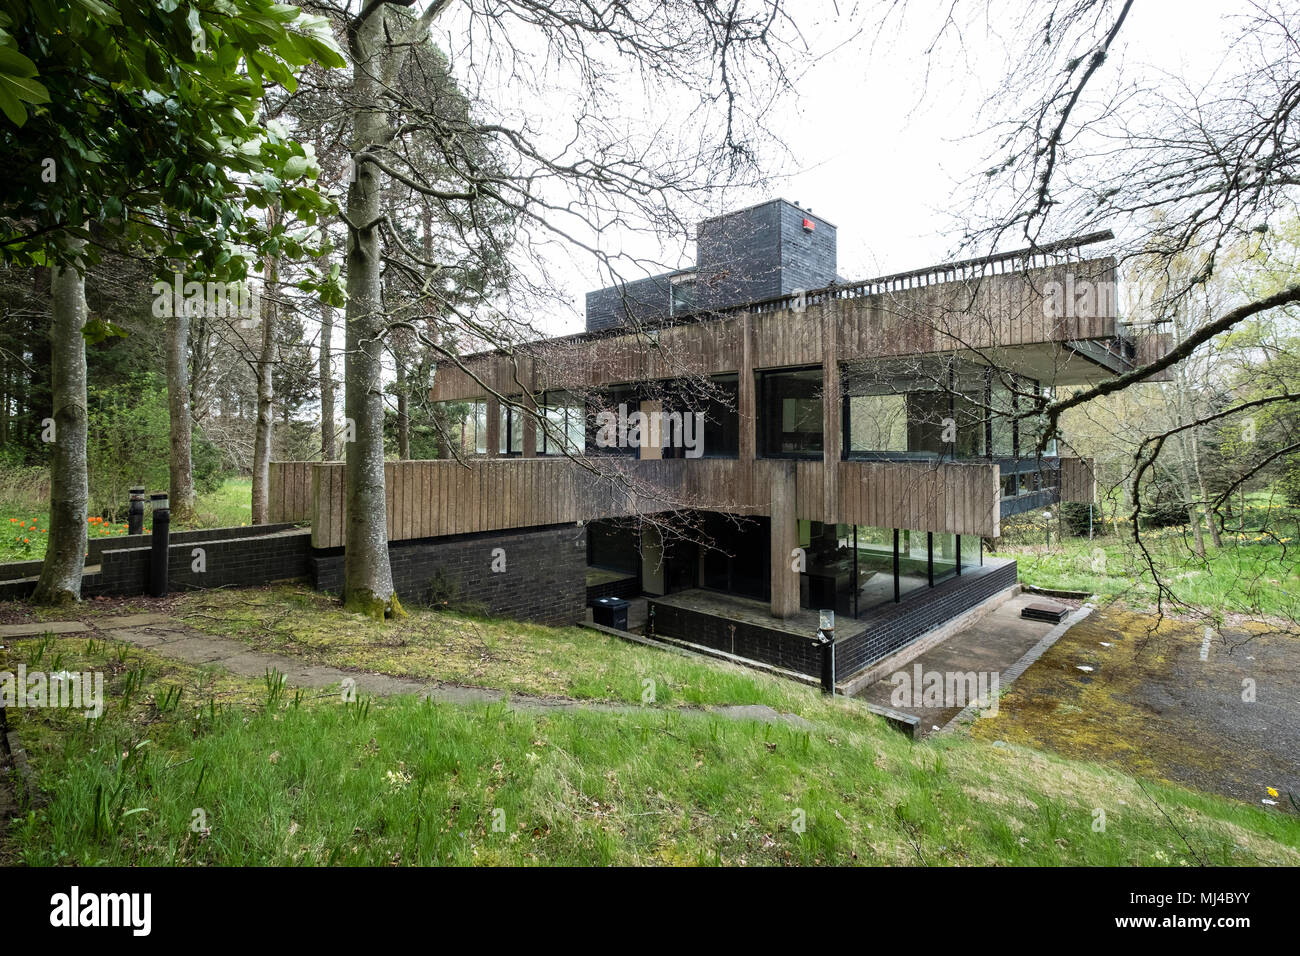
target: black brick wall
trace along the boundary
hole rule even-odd
[[[596,600],[603,597],[616,597],[630,600],[637,597],[641,594],[642,586],[639,576],[634,576],[628,578],[596,585],[587,586],[585,590],[588,607]]]
[[[1000,592],[1015,585],[1017,580],[1017,566],[1013,560],[1003,565],[967,569],[961,576],[951,578],[927,590],[915,592],[897,605],[888,605],[870,614],[867,631],[836,643],[836,679],[843,679],[910,643],[922,635]]]
[[[310,530],[280,525],[185,532],[169,537],[168,578],[169,591],[262,585],[275,580],[306,577],[309,572]],[[122,536],[117,539],[95,539],[88,564],[99,564],[100,570],[83,576],[82,597],[139,595],[148,592],[151,555],[150,536]],[[36,582],[9,580],[0,585],[0,600],[18,600],[28,598]],[[194,549],[202,547],[205,553],[206,570],[201,573],[193,571]],[[39,575],[39,567],[31,574]]]
[[[841,627],[866,625],[866,631],[836,642],[836,678],[841,681],[1016,583],[1017,571],[1015,561],[1002,565],[968,569],[963,575],[944,581],[932,589],[916,592],[899,604],[885,606],[854,622],[842,621]],[[655,632],[816,677],[821,675],[821,650],[815,639],[775,629],[727,619],[657,602],[651,599]]]
[[[657,602],[653,598],[648,602],[653,615],[654,633],[676,638],[750,659],[801,673],[821,676],[821,648],[814,638],[740,621],[732,621],[713,615]]]
[[[628,282],[624,287],[612,287],[586,293],[586,331],[601,331],[626,324],[626,316],[630,313],[639,323],[656,324],[667,320],[671,313],[671,285],[668,273]]]
[[[429,603],[433,583],[439,573],[457,589],[455,602],[491,614],[556,624],[581,622],[585,615],[586,530],[569,524],[522,531],[496,532],[389,543],[389,551],[395,587],[403,602]],[[309,558],[316,589],[338,593],[342,590],[344,559],[341,549],[316,552]],[[492,572],[493,550],[497,547],[505,550],[506,571]]]

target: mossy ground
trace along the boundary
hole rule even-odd
[[[1300,721],[1300,636],[1259,624],[1244,624],[1206,637],[1204,625],[1167,618],[1159,622],[1149,614],[1111,606],[1073,627],[1002,696],[998,716],[973,722],[970,732],[978,739],[1004,741],[1105,764],[1148,779],[1175,781],[1254,803],[1271,798],[1267,788],[1276,789],[1279,808],[1289,808],[1288,789],[1300,799],[1300,769],[1296,767],[1295,728]],[[1250,695],[1243,681],[1251,681],[1256,700],[1243,700]]]

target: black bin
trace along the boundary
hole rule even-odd
[[[592,605],[594,623],[622,631],[627,631],[629,601],[615,597],[603,597],[595,600]]]

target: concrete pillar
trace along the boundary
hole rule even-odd
[[[787,618],[797,613],[800,605],[800,575],[792,566],[792,552],[799,547],[798,527],[796,515],[796,470],[795,461],[772,461],[770,469],[771,559],[771,612],[774,617]]]
[[[641,401],[638,408],[646,418],[642,430],[642,444],[639,450],[639,459],[644,460],[659,460],[663,458],[663,447],[669,436],[662,434],[652,435],[650,431],[650,424],[652,417],[662,411],[663,403],[658,401]]]

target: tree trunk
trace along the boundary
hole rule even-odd
[[[192,449],[192,424],[189,359],[188,354],[190,322],[185,303],[176,302],[166,324],[166,370],[169,412],[170,441],[169,482],[169,504],[173,522],[179,526],[189,523],[194,519],[196,499],[193,480]]]
[[[261,310],[261,348],[256,368],[257,380],[257,413],[254,443],[251,510],[253,525],[269,523],[269,469],[273,431],[273,374],[276,352],[273,326],[276,316],[276,308],[272,300],[275,284],[278,279],[278,260],[274,258],[268,262],[266,281]],[[279,219],[278,209],[273,207],[268,212],[268,228],[274,228]]]
[[[1215,548],[1222,548],[1222,541],[1219,527],[1218,516],[1213,509],[1209,507],[1209,499],[1200,460],[1200,453],[1198,429],[1191,429],[1191,445],[1192,465],[1201,501],[1207,504],[1206,516],[1211,538]]]
[[[83,332],[88,312],[84,292],[84,277],[74,268],[55,267],[53,271],[51,323],[50,327],[52,396],[54,431],[50,457],[50,515],[46,555],[32,599],[38,604],[67,604],[79,601],[87,542],[88,481],[87,466],[87,375]],[[68,239],[68,247],[78,255],[86,243],[81,239]]]
[[[345,321],[345,413],[350,434],[345,453],[346,522],[344,593],[345,607],[378,618],[402,613],[394,588],[387,545],[383,423],[381,274],[379,220],[381,214],[379,170],[374,164],[358,160],[364,153],[388,140],[388,123],[382,102],[383,5],[379,5],[360,20],[351,36],[354,82],[351,99],[356,103],[352,149],[354,175],[348,187],[347,298]]]
[[[333,308],[327,305],[322,307],[321,318],[321,332],[318,363],[319,369],[319,384],[321,399],[322,461],[336,461],[335,432],[335,392],[332,374],[332,342]]]

